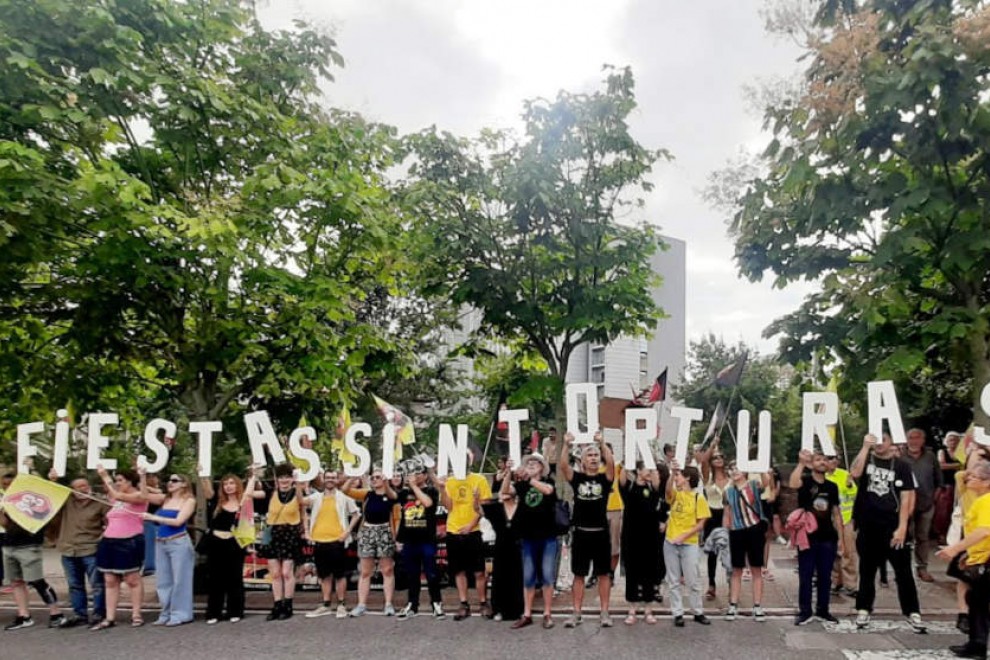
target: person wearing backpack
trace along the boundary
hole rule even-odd
[[[682,588],[688,591],[694,621],[702,625],[710,625],[710,620],[704,614],[698,567],[699,561],[699,535],[711,514],[707,500],[696,492],[701,476],[697,468],[687,467],[682,470],[675,460],[670,463],[671,475],[666,488],[666,499],[671,506],[664,544],[664,554],[671,607],[675,627],[684,627],[684,609]],[[684,580],[683,588],[681,582],[682,576]]]

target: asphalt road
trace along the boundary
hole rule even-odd
[[[286,622],[265,622],[263,615],[251,615],[237,624],[224,622],[211,627],[200,621],[173,629],[146,627],[134,630],[122,624],[108,631],[92,632],[85,629],[47,630],[47,615],[38,611],[35,628],[0,633],[0,660],[72,660],[128,658],[180,660],[210,659],[271,660],[273,653],[296,658],[340,657],[361,658],[430,658],[483,660],[489,658],[625,658],[656,657],[697,660],[764,658],[875,660],[899,658],[931,658],[950,657],[943,649],[964,639],[943,622],[929,635],[916,635],[904,629],[881,630],[864,634],[826,630],[820,623],[796,629],[790,617],[772,618],[764,624],[742,619],[731,623],[715,619],[712,626],[701,626],[689,620],[685,628],[675,629],[669,616],[652,627],[641,622],[630,628],[617,616],[613,629],[601,629],[594,617],[586,617],[584,624],[573,631],[563,628],[563,617],[558,618],[556,628],[545,632],[538,625],[519,631],[511,630],[508,622],[492,622],[475,617],[464,622],[438,621],[423,615],[405,622],[372,614],[359,619],[336,620],[332,617],[308,620],[299,615]],[[0,610],[0,619],[6,621],[13,612]]]

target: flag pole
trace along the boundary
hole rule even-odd
[[[847,447],[846,440],[844,432],[844,426],[842,421],[841,412],[841,405],[838,416],[838,421],[840,434],[842,445],[845,464],[845,468],[848,472],[849,468],[849,463]]]
[[[730,398],[726,406],[725,416],[722,421],[715,437],[721,437],[721,433],[729,418],[731,409],[731,404],[738,388],[736,384],[730,394]],[[738,449],[738,444],[730,426],[729,430],[734,444]]]

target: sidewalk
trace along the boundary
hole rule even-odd
[[[765,582],[763,605],[769,615],[792,615],[796,612],[798,588],[797,562],[793,550],[773,543],[771,550],[771,565],[775,580]],[[955,582],[945,576],[946,563],[934,558],[929,568],[937,581],[933,583],[917,582],[923,617],[934,619],[955,617]],[[60,557],[54,549],[46,547],[44,559],[46,577],[57,593],[61,603],[67,602],[67,587],[61,567]],[[896,587],[891,570],[890,574],[891,588],[878,588],[874,616],[881,618],[898,618],[902,616],[897,602]],[[321,601],[319,589],[307,584],[296,592],[295,607],[297,612],[315,608]],[[705,606],[707,613],[717,615],[727,606],[728,598],[727,580],[720,566],[718,576],[718,597],[714,600],[705,600]],[[249,610],[268,610],[271,606],[271,595],[264,589],[247,591],[247,606]],[[832,613],[838,617],[854,615],[854,599],[832,595]],[[620,574],[611,593],[611,611],[616,612],[625,611],[624,580]],[[154,576],[144,578],[145,608],[154,609],[158,606]],[[743,614],[748,614],[752,604],[750,583],[744,581],[740,608]],[[571,611],[571,598],[569,593],[562,593],[555,599],[554,610],[560,612]],[[456,591],[451,587],[444,590],[445,607],[449,610],[457,609]],[[384,599],[380,590],[373,590],[369,602],[369,609],[379,610]],[[589,588],[586,598],[586,608],[597,609],[597,591]],[[13,607],[13,600],[11,594],[0,595],[0,607]],[[396,592],[395,604],[398,608],[405,604],[406,598],[405,592]],[[656,609],[661,614],[670,614],[667,598]],[[196,595],[196,608],[201,611],[205,606],[205,595]],[[31,589],[32,606],[41,606],[41,601]],[[703,560],[701,568],[702,579],[707,586],[707,570]],[[348,593],[348,606],[356,603],[356,594]]]

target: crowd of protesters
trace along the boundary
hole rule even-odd
[[[313,563],[323,601],[305,617],[358,617],[366,614],[373,575],[381,574],[385,615],[405,619],[419,614],[424,577],[432,616],[445,619],[437,546],[446,547],[446,569],[457,593],[456,622],[478,613],[485,618],[513,620],[514,630],[532,625],[538,594],[542,600],[541,627],[555,627],[552,605],[567,546],[573,607],[563,626],[581,626],[587,589],[597,588],[600,627],[611,627],[610,594],[620,557],[625,580],[626,625],[658,623],[655,608],[665,586],[675,627],[683,627],[688,613],[698,625],[712,624],[704,609],[702,566],[707,568],[708,600],[716,597],[720,565],[728,579],[727,621],[737,620],[744,581],[750,583],[753,621],[767,620],[762,604],[765,582],[774,578],[767,561],[769,546],[786,530],[797,556],[799,583],[796,626],[814,621],[837,622],[829,606],[832,594],[855,598],[856,627],[868,629],[876,597],[877,576],[885,586],[887,565],[893,569],[899,605],[911,629],[925,633],[916,581],[934,582],[929,564],[933,551],[950,562],[949,575],[958,581],[958,628],[970,636],[966,644],[951,649],[960,657],[985,657],[990,613],[990,577],[983,571],[990,557],[990,450],[959,434],[949,434],[939,452],[931,449],[922,430],[910,429],[905,446],[869,434],[846,471],[836,456],[802,450],[786,484],[796,492],[796,508],[781,520],[780,473],[748,474],[723,453],[719,439],[695,450],[687,466],[678,466],[668,445],[654,468],[619,466],[600,432],[590,444],[575,444],[572,434],[531,440],[519,466],[502,456],[493,483],[477,471],[460,478],[438,475],[421,460],[404,462],[404,473],[388,479],[377,465],[366,478],[350,478],[328,469],[312,482],[303,482],[291,463],[275,466],[273,486],[264,487],[255,472],[199,481],[206,504],[206,525],[194,549],[191,526],[197,508],[192,479],[173,473],[157,488],[141,470],[97,471],[107,502],[94,501],[90,480],[81,475],[67,482],[74,492],[52,523],[68,587],[70,613],[64,614],[42,570],[43,531],[31,535],[1,513],[3,568],[18,611],[7,631],[34,625],[28,606],[30,586],[50,610],[50,627],[87,625],[97,632],[114,628],[126,584],[133,627],[142,626],[143,581],[152,555],[160,613],[152,625],[175,627],[193,622],[193,577],[197,551],[204,555],[208,589],[206,623],[237,622],[245,616],[244,569],[246,550],[234,534],[249,501],[259,500],[265,511],[262,536],[253,540],[257,555],[266,559],[273,600],[267,620],[284,620],[294,616],[293,600],[301,561]],[[405,575],[408,592],[401,610],[395,607],[396,567]],[[347,578],[358,573],[357,603],[347,609]],[[483,520],[497,534],[493,553],[482,535]],[[445,534],[438,522],[446,512]]]

